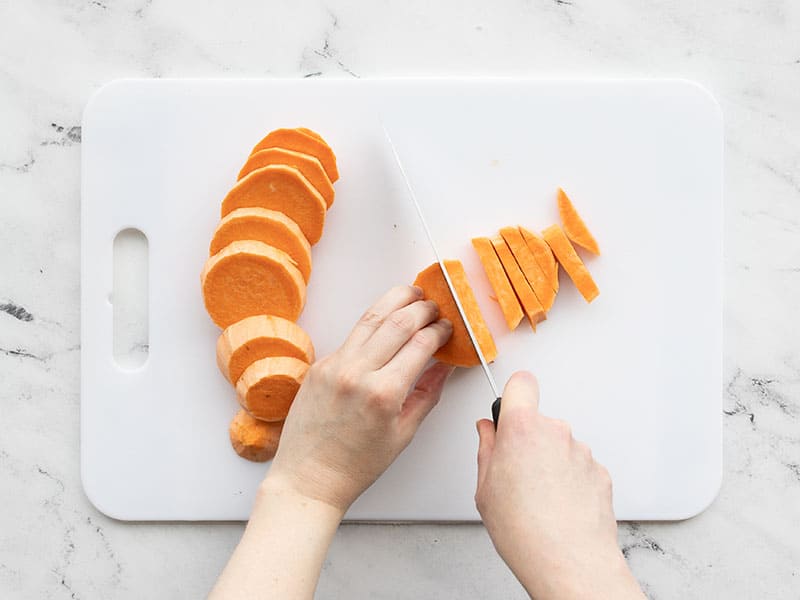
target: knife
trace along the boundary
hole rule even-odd
[[[408,192],[427,237],[436,259],[439,264],[444,277],[466,329],[470,339],[495,398],[491,407],[492,416],[496,430],[498,422],[501,404],[501,396],[494,378],[469,322],[445,265],[434,240],[412,186],[398,153],[387,130],[384,125],[384,133]]]

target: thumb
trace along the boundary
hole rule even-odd
[[[502,428],[504,421],[504,415],[511,413],[517,413],[511,418],[525,418],[534,416],[538,412],[539,398],[539,390],[537,378],[527,371],[518,371],[511,376],[507,382],[503,392],[500,415],[498,421],[498,429]]]
[[[479,436],[479,445],[477,458],[478,466],[478,478],[477,487],[480,488],[485,478],[494,448],[495,440],[495,431],[493,422],[487,419],[482,419],[476,422],[476,425]]]

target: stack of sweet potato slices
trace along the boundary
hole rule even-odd
[[[217,344],[217,361],[221,372],[235,389],[241,409],[230,424],[229,433],[232,446],[241,457],[258,462],[270,460],[275,455],[285,418],[309,366],[314,360],[314,348],[310,337],[296,322],[305,305],[307,288],[312,272],[311,248],[322,236],[327,211],[335,201],[333,184],[339,177],[334,153],[320,135],[306,128],[273,130],[255,146],[238,175],[238,180],[222,201],[220,221],[212,237],[209,254],[201,275],[202,292],[206,309],[213,322],[223,330]]]
[[[599,290],[585,264],[576,251],[576,245],[595,255],[600,255],[599,245],[565,192],[560,187],[557,192],[558,208],[563,227],[555,224],[545,229],[540,236],[521,226],[502,227],[494,238],[478,237],[473,239],[472,243],[486,274],[509,329],[514,330],[525,317],[535,332],[537,324],[546,319],[546,314],[552,307],[559,289],[559,264],[562,267],[587,302],[592,302],[599,294]]]

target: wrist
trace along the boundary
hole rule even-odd
[[[303,513],[308,517],[312,517],[330,523],[339,524],[347,509],[303,493],[289,481],[277,474],[269,472],[259,486],[256,497],[255,510],[281,507]]]
[[[596,560],[589,565],[581,565],[551,564],[542,572],[534,573],[530,572],[520,573],[518,579],[530,596],[539,600],[578,600],[586,598],[613,598],[617,600],[641,600],[645,598],[620,551],[616,549],[605,558]]]

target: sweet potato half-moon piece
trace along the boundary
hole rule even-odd
[[[281,148],[267,148],[250,155],[238,175],[238,180],[257,169],[271,165],[286,165],[297,169],[314,187],[324,199],[328,208],[332,205],[334,198],[334,189],[320,161],[315,156]]]
[[[272,459],[276,454],[284,423],[283,421],[273,422],[268,422],[256,419],[243,409],[235,415],[229,426],[229,435],[232,447],[240,457],[255,462],[264,462]]]
[[[439,308],[440,317],[449,319],[453,324],[452,338],[434,354],[434,358],[442,362],[463,367],[470,367],[480,364],[478,357],[440,267],[439,263],[434,263],[419,273],[413,283],[423,289],[425,298],[435,301]],[[444,263],[474,334],[487,361],[492,362],[497,357],[497,350],[493,339],[469,284],[462,263],[457,260],[445,260]]]
[[[235,209],[220,221],[210,243],[210,254],[215,254],[234,241],[245,240],[253,240],[262,242],[286,252],[300,271],[307,283],[312,269],[311,246],[297,224],[282,212],[256,207]]]
[[[538,264],[551,284],[553,291],[557,293],[559,289],[558,266],[552,251],[547,243],[539,236],[524,227],[520,226],[519,229],[526,243],[533,254]]]
[[[539,266],[532,252],[525,241],[518,227],[505,227],[500,229],[500,234],[507,245],[545,312],[550,310],[554,302],[556,293],[553,289],[551,282]]]
[[[222,201],[221,218],[238,208],[259,207],[282,212],[298,224],[311,245],[319,241],[323,231],[327,206],[322,196],[297,168],[284,165],[269,165],[253,171],[237,182]]]
[[[564,231],[569,239],[574,243],[597,255],[600,254],[599,246],[596,240],[575,208],[572,202],[562,188],[558,188],[557,194],[558,198],[558,207]]]
[[[527,317],[534,332],[537,324],[546,318],[545,312],[531,287],[502,237],[498,236],[492,240],[492,244],[498,256]]]
[[[310,337],[299,325],[286,319],[272,315],[255,315],[234,323],[225,329],[218,338],[216,354],[218,366],[226,379],[235,385],[243,373],[252,363],[263,358],[279,356],[293,357],[310,364],[315,360],[314,348]]]
[[[317,157],[323,166],[331,182],[335,183],[339,177],[335,155],[330,147],[320,135],[303,128],[295,129],[276,129],[265,136],[253,149],[251,154],[264,149],[276,147],[288,149]]]
[[[259,360],[250,365],[243,373],[236,385],[237,395],[241,406],[257,419],[273,422],[284,420],[309,367],[308,363],[292,357],[267,357]]]
[[[484,237],[472,238],[472,244],[477,253],[486,275],[495,294],[494,298],[498,303],[505,319],[509,330],[514,330],[519,324],[524,315],[519,301],[489,238]]]
[[[294,321],[299,317],[306,300],[306,285],[301,274],[287,253],[259,241],[243,240],[233,242],[208,259],[201,274],[201,284],[206,310],[216,325],[223,329],[247,317],[259,314],[272,314]]]
[[[543,236],[558,260],[587,302],[592,302],[599,294],[599,290],[590,273],[576,252],[570,241],[559,225],[553,225],[543,231]]]

